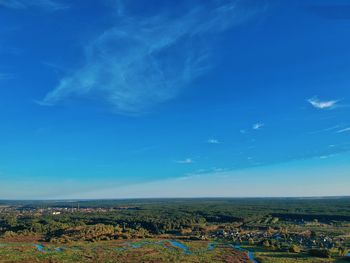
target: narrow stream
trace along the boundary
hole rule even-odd
[[[171,240],[167,241],[173,246],[182,249],[185,254],[191,254],[191,253],[188,247],[185,245],[179,242]]]
[[[35,247],[36,247],[38,251],[46,253],[53,252],[53,250],[48,249],[43,245],[39,244],[36,244]],[[58,247],[54,249],[55,252],[62,252],[63,250],[63,248],[59,247]]]
[[[246,249],[241,248],[239,245],[231,245],[232,248],[233,246],[233,248],[243,252],[246,252],[247,253],[250,260],[254,263],[258,263],[255,259],[254,257],[254,253]]]

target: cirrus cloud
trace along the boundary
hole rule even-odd
[[[131,15],[126,15],[124,11],[120,13],[115,26],[105,30],[85,47],[85,63],[71,74],[61,79],[56,87],[45,96],[39,105],[55,105],[69,99],[80,97],[96,98],[108,103],[117,113],[136,114],[144,112],[152,106],[169,100],[175,97],[195,79],[209,70],[212,66],[210,59],[212,55],[211,47],[213,43],[209,39],[250,18],[260,10],[256,8],[246,8],[237,1],[230,1],[224,4],[219,4],[213,0],[214,6],[202,3],[178,16],[170,16],[168,12],[149,17],[139,17]],[[208,38],[208,34],[214,36]]]
[[[337,131],[337,133],[341,133],[350,132],[350,127],[348,127]]]

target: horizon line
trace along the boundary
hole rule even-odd
[[[138,197],[132,198],[103,198],[81,199],[0,199],[0,202],[5,201],[63,201],[67,202],[68,201],[72,202],[83,201],[116,201],[139,200],[156,200],[169,199],[167,200],[174,199],[229,199],[323,199],[346,198],[350,198],[350,195],[339,195],[341,196],[333,195],[326,196],[266,196],[256,197],[252,196],[242,197],[219,197],[221,196],[213,197],[142,197],[136,198]]]

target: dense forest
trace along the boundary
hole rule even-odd
[[[228,226],[242,228],[262,228],[270,227],[283,228],[290,222],[316,221],[335,224],[339,222],[350,221],[350,198],[335,198],[301,199],[286,198],[282,199],[266,198],[262,199],[253,198],[249,199],[159,199],[123,200],[47,201],[0,201],[0,236],[7,237],[40,236],[44,241],[59,242],[66,242],[80,240],[94,241],[101,240],[151,237],[157,235],[171,234],[176,235],[185,235],[189,233],[192,238],[204,235],[214,226]]]

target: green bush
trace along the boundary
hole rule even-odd
[[[279,218],[278,217],[274,217],[271,221],[272,224],[274,224],[278,222],[279,220]]]
[[[293,245],[289,247],[289,252],[294,253],[300,253],[301,252],[301,248],[300,247],[296,245]]]

